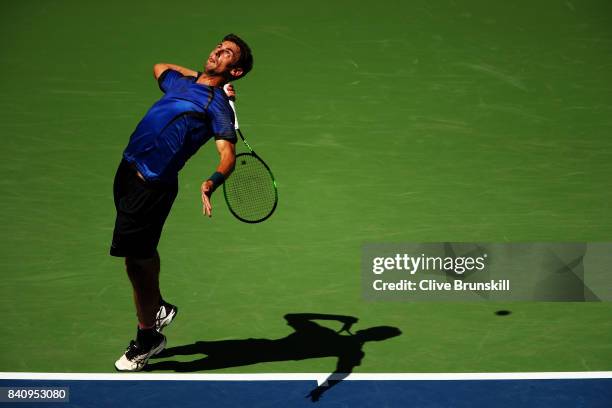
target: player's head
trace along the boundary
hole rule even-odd
[[[223,76],[227,81],[231,81],[239,79],[246,75],[252,69],[253,63],[253,58],[250,47],[239,37],[234,34],[228,34],[223,39],[211,52],[205,66],[205,71],[207,75],[218,76]]]

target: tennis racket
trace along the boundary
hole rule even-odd
[[[248,153],[241,153],[236,156],[235,168],[232,173],[225,181],[223,185],[224,196],[230,212],[238,219],[246,223],[259,223],[269,218],[276,209],[278,201],[277,185],[269,166],[256,154],[245,139],[239,127],[234,101],[232,97],[229,102],[234,112],[235,120],[235,129],[249,151]]]

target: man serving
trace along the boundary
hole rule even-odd
[[[114,200],[117,213],[110,255],[125,258],[126,269],[133,288],[135,305],[139,322],[136,338],[115,364],[118,371],[139,371],[145,366],[149,358],[164,349],[167,340],[160,331],[176,317],[177,308],[163,300],[159,287],[160,258],[157,249],[162,229],[178,191],[178,173],[189,159],[205,142],[214,137],[220,160],[215,172],[201,184],[203,213],[210,217],[212,210],[209,197],[231,173],[234,167],[236,135],[234,127],[234,116],[228,97],[234,95],[233,88],[229,87],[227,95],[222,89],[225,85],[246,75],[252,69],[253,59],[249,46],[238,36],[229,33],[211,52],[202,73],[172,64],[155,64],[154,75],[164,95],[147,112],[134,131],[125,150],[114,180]]]

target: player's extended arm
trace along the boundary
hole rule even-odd
[[[229,177],[234,168],[235,162],[235,144],[226,140],[216,140],[216,146],[220,157],[220,161],[215,173],[201,185],[201,191],[203,207],[203,213],[210,217],[212,214],[212,209],[210,201],[210,197],[213,191],[221,185],[223,181]]]
[[[192,76],[196,77],[198,73],[195,71],[178,65],[165,63],[159,63],[154,65],[153,70],[154,76],[156,80],[167,70],[170,69],[180,72],[183,76]]]

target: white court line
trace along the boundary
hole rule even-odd
[[[315,381],[320,385],[330,378],[330,373],[275,373],[241,374],[171,374],[137,373],[37,373],[20,372],[0,372],[0,380],[54,380],[99,381],[234,381]],[[446,381],[469,380],[532,380],[577,379],[612,379],[612,371],[594,371],[592,372],[524,372],[502,373],[354,373],[347,376],[339,375],[335,378],[351,381],[382,381],[386,380],[405,381]]]

